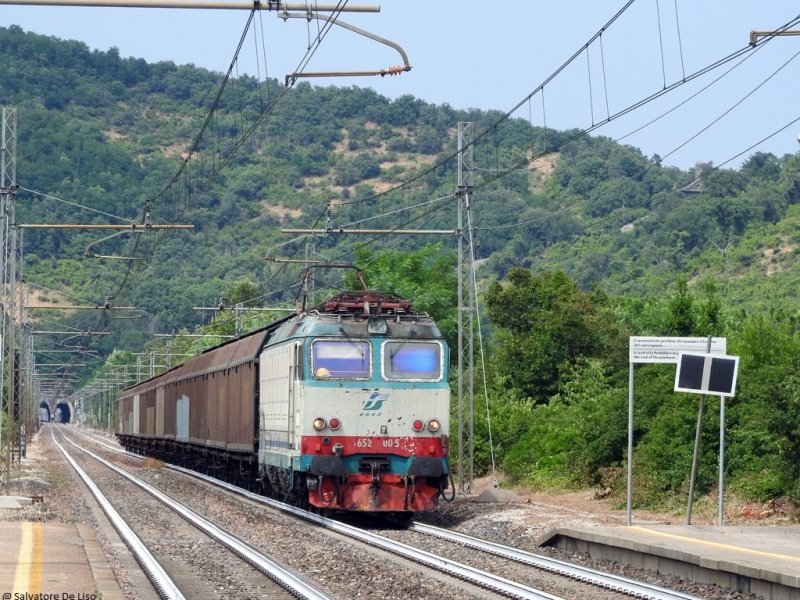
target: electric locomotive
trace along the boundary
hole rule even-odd
[[[368,511],[431,510],[446,486],[449,472],[449,396],[447,346],[430,316],[413,313],[410,302],[392,295],[360,292],[336,295],[320,309],[278,329],[261,355],[259,464],[270,485],[289,493],[287,486],[315,507]],[[286,470],[290,470],[294,481],[281,480]]]
[[[452,486],[449,462],[449,417],[448,348],[432,317],[414,311],[410,302],[394,294],[371,291],[341,293],[313,309],[291,316],[208,351],[173,369],[121,392],[118,401],[119,440],[129,449],[260,486],[265,493],[284,498],[300,506],[322,510],[393,512],[431,510]]]

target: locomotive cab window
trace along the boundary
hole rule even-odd
[[[414,380],[437,381],[442,378],[442,370],[443,350],[441,345],[436,342],[417,342],[400,341],[384,343],[382,351],[383,359],[383,374],[385,379],[394,380]]]
[[[312,343],[312,375],[317,379],[368,379],[371,375],[371,354],[369,342],[358,340],[335,341],[323,340],[317,340]]]

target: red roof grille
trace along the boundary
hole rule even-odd
[[[324,312],[331,313],[359,313],[376,315],[385,314],[408,314],[412,312],[412,302],[392,293],[371,291],[367,290],[341,293],[327,300],[324,305]]]

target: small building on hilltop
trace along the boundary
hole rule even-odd
[[[695,177],[690,183],[683,187],[682,187],[680,191],[686,194],[697,194],[703,191],[703,183],[702,175],[713,168],[713,161],[707,162],[696,162],[695,167]]]

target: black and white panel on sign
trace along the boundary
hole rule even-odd
[[[678,361],[674,391],[733,397],[735,393],[735,387],[738,370],[739,356],[719,356],[708,354],[680,353]]]

